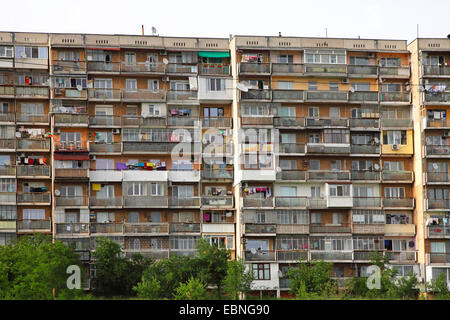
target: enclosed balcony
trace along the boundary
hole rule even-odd
[[[272,66],[272,74],[275,75],[296,75],[301,76],[304,72],[304,66],[303,64],[293,63],[273,63]]]
[[[121,65],[121,71],[122,73],[126,73],[135,74],[140,73],[147,74],[145,73],[156,74],[164,74],[166,70],[166,65],[163,63],[158,63],[152,62],[154,63],[146,62],[137,62],[132,64],[124,62],[122,62]]]
[[[123,199],[123,204],[124,208],[167,208],[168,206],[168,197],[166,196],[124,196]]]
[[[238,65],[239,69],[239,74],[242,75],[270,75],[271,71],[271,64],[269,63],[241,63]]]
[[[267,89],[264,90],[250,89],[246,92],[241,90],[241,95],[240,97],[242,101],[270,101],[271,99],[271,91]]]
[[[306,101],[311,102],[347,102],[348,100],[348,92],[336,91],[306,91]]]
[[[332,171],[322,170],[309,170],[308,173],[308,180],[331,181],[349,181],[350,179],[350,171],[338,171],[330,170]]]
[[[169,229],[170,233],[200,233],[200,223],[170,223],[170,225]]]
[[[124,233],[129,236],[134,235],[168,235],[169,233],[169,224],[167,223],[125,223],[124,226]]]
[[[56,235],[79,235],[84,237],[89,235],[89,224],[87,223],[55,223]]]
[[[88,179],[89,177],[89,169],[87,168],[55,168],[55,178],[58,179]]]
[[[384,66],[380,66],[379,71],[379,75],[383,77],[384,78],[400,78],[409,79],[410,75],[410,67],[408,66],[399,66],[395,67],[395,66],[390,67]]]
[[[19,233],[26,233],[45,232],[51,232],[52,227],[51,226],[51,221],[50,219],[48,220],[21,220],[17,221],[17,229]]]
[[[447,91],[443,92],[433,92],[425,93],[424,96],[424,101],[426,104],[437,105],[446,105],[450,104],[450,91]]]
[[[88,197],[86,196],[74,196],[70,197],[64,196],[55,196],[55,202],[56,206],[71,207],[87,207],[88,205]]]
[[[382,180],[385,182],[390,182],[390,183],[394,182],[405,183],[409,183],[413,182],[414,178],[413,173],[412,171],[383,171],[382,174]]]
[[[67,74],[86,73],[86,62],[84,61],[70,60],[52,60],[52,72],[55,74]]]
[[[93,89],[88,89],[88,97],[90,101],[120,101],[121,99],[121,89],[110,89],[97,88]]]
[[[275,262],[276,260],[276,251],[266,250],[249,250],[243,252],[244,260],[247,262]]]
[[[22,86],[16,86],[15,89],[15,94],[16,98],[21,98],[42,99],[48,99],[49,97],[49,91],[48,87],[42,87]]]
[[[380,103],[396,103],[407,104],[411,103],[411,93],[409,92],[379,92],[379,99]]]
[[[351,225],[347,223],[338,225],[330,224],[311,224],[310,229],[310,233],[351,233]]]
[[[347,75],[347,65],[345,64],[305,64],[305,75],[318,76],[329,76],[346,77]]]
[[[200,63],[198,68],[200,75],[230,75],[231,68],[230,65],[226,64],[218,63]]]
[[[383,198],[383,206],[385,209],[390,208],[395,209],[399,208],[406,209],[414,209],[414,198]]]
[[[88,125],[88,114],[71,114],[67,113],[69,114],[55,114],[54,117],[54,123],[55,127],[87,127]]]
[[[274,224],[250,224],[246,223],[245,226],[245,234],[248,235],[275,235],[277,231],[276,225]]]
[[[439,66],[433,65],[423,65],[422,68],[422,72],[423,76],[440,77],[440,76],[445,77],[450,77],[450,66],[448,65],[443,65]]]
[[[151,101],[162,102],[166,101],[166,91],[158,90],[160,91],[148,90],[144,89],[130,90],[126,90],[126,89],[122,91],[122,100],[125,101],[130,102],[134,101],[138,102],[145,101]]]
[[[272,98],[274,102],[303,102],[304,100],[304,91],[302,90],[272,90]]]
[[[362,103],[368,102],[369,104],[370,102],[377,103],[378,101],[378,91],[365,91],[367,92],[361,91],[350,92],[352,91],[349,92],[349,102]]]
[[[88,66],[88,72],[93,73],[118,73],[120,72],[120,68],[121,66],[119,62],[113,62],[93,61],[88,61],[87,68]]]
[[[426,227],[427,229],[427,238],[432,239],[450,239],[450,226],[438,225],[430,225]]]
[[[17,203],[23,205],[50,205],[51,203],[51,193],[49,192],[37,192],[35,193],[18,193],[17,196]]]
[[[370,77],[377,77],[378,71],[378,66],[374,65],[348,65],[348,76],[351,77],[365,77],[363,78]]]
[[[308,171],[288,170],[282,170],[281,172],[277,172],[276,177],[277,180],[288,181],[306,181],[306,172]]]
[[[206,207],[221,208],[232,208],[233,206],[233,196],[202,196],[202,208]]]
[[[306,208],[307,206],[307,199],[306,197],[286,196],[276,196],[275,199],[275,207],[280,208],[286,207],[287,208]]]
[[[17,151],[37,151],[46,152],[50,151],[50,140],[27,139],[26,139],[20,139],[19,141],[18,139]]]
[[[122,148],[122,144],[120,143],[95,143],[91,142],[90,145],[90,152],[93,154],[107,154],[120,153]]]
[[[46,166],[24,165],[19,165],[21,166],[17,166],[17,177],[24,178],[50,178],[51,168],[50,166]]]

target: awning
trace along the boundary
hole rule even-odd
[[[218,58],[223,58],[230,57],[230,53],[228,52],[205,51],[201,51],[197,54],[201,57]]]
[[[89,154],[63,154],[55,153],[54,156],[54,160],[90,160]]]

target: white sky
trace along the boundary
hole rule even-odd
[[[443,38],[450,34],[450,0],[421,1],[417,0],[342,0],[338,1],[326,0],[254,0],[200,1],[178,0],[109,0],[76,0],[72,1],[28,0],[2,1],[0,12],[0,31],[13,31],[69,33],[141,34],[141,25],[144,24],[145,34],[150,35],[152,26],[156,27],[160,36],[213,37],[227,37],[231,34],[250,35],[278,35],[279,31],[284,36],[300,36],[325,37],[325,27],[328,31],[328,37],[334,37],[386,39],[399,39],[411,41],[416,38],[418,23],[420,37],[434,37]]]

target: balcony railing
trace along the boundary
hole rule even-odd
[[[88,61],[88,71],[91,72],[120,72],[120,63],[118,62],[112,62],[92,61]]]
[[[450,238],[450,226],[438,225],[429,225],[431,226],[427,226],[427,234],[428,238]]]
[[[304,91],[300,90],[272,90],[272,97],[273,101],[303,101],[304,99]]]
[[[352,180],[359,181],[379,181],[380,179],[380,174],[379,172],[371,171],[357,171],[355,170],[351,172],[351,176]]]
[[[416,260],[416,251],[393,252],[392,252],[389,251],[385,252],[385,254],[386,258],[387,257],[389,261],[402,262],[415,262]]]
[[[305,208],[307,205],[307,199],[306,197],[284,196],[278,196],[276,197],[275,198],[275,206],[278,207],[287,207],[291,208],[294,207],[298,207]]]
[[[365,76],[369,75],[377,76],[378,68],[376,65],[348,65],[348,74],[351,75],[361,75]]]
[[[89,198],[90,203],[90,207],[110,208],[113,208],[122,207],[123,203],[123,198],[121,197],[112,197],[104,199],[103,199],[92,197]]]
[[[322,209],[327,208],[327,199],[323,198],[309,198],[308,201],[308,205],[309,209]]]
[[[263,90],[249,89],[247,92],[243,91],[241,91],[241,100],[270,100],[271,98],[271,91],[269,90]]]
[[[167,120],[167,125],[170,126],[190,127],[193,127],[198,123],[199,119],[200,118],[190,117],[185,117],[179,116],[181,117],[168,117]]]
[[[348,124],[348,119],[343,119],[323,118],[306,118],[306,126],[309,127],[348,127],[349,123]]]
[[[307,146],[307,153],[311,153],[330,154],[337,154],[350,153],[350,145],[348,144],[325,143],[308,143]]]
[[[293,261],[297,262],[299,259],[304,260],[308,260],[308,253],[307,251],[297,250],[277,250],[277,261],[281,262],[284,261]],[[280,288],[282,288],[281,283],[280,284]]]
[[[245,233],[248,234],[273,234],[277,232],[277,229],[275,224],[245,224]]]
[[[1,85],[0,88],[0,96],[5,97],[14,97],[15,92],[14,91],[14,86],[9,86]]]
[[[329,225],[323,224],[319,225],[315,224],[311,224],[310,229],[310,233],[351,233],[351,228],[350,224],[346,223],[345,224],[335,225]]]
[[[287,143],[280,143],[279,146],[279,153],[294,154],[298,153],[301,154],[305,153],[305,144]]]
[[[353,233],[356,234],[384,234],[385,230],[385,225],[384,223],[376,224],[358,224],[354,223],[353,226]]]
[[[258,125],[273,125],[273,117],[268,116],[264,117],[256,116],[248,116],[244,115],[242,116],[241,117],[241,124],[242,126],[251,125],[249,126]]]
[[[448,172],[426,172],[426,182],[431,182],[446,183],[450,182],[450,173]]]
[[[21,98],[48,98],[49,96],[49,91],[48,87],[34,87],[28,86],[20,87],[16,86],[15,91],[15,93],[16,97]]]
[[[379,119],[350,119],[350,128],[354,128],[373,129],[379,129]]]
[[[121,125],[123,127],[143,127],[147,126],[152,127],[158,126],[161,127],[165,127],[166,125],[166,118],[164,117],[147,117],[137,116],[125,115],[127,116],[122,116]]]
[[[143,101],[141,100],[148,101],[165,101],[166,99],[166,92],[161,90],[162,91],[157,91],[141,89],[132,91],[124,89],[122,92],[122,99],[125,101]]]
[[[412,198],[383,198],[383,205],[384,207],[401,208],[414,208],[414,199]]]
[[[136,208],[157,207],[167,207],[168,205],[168,197],[166,196],[124,196],[123,199],[125,208]]]
[[[193,207],[200,206],[200,197],[182,198],[175,198],[171,197],[169,202],[169,206],[176,207],[190,207],[195,206]]]
[[[262,250],[251,250],[253,251],[247,250],[249,251],[244,251],[244,260],[247,261],[276,261],[276,251]]]
[[[121,91],[122,90],[118,89],[94,88],[96,89],[88,89],[88,98],[91,100],[120,100],[121,98]]]
[[[108,116],[104,115],[100,116],[101,115],[97,115],[89,118],[89,122],[90,126],[112,127],[120,127],[121,125],[121,119],[119,116],[115,116],[109,115]]]
[[[77,141],[55,141],[54,146],[55,144],[55,150],[58,151],[88,151],[88,148],[86,143],[85,142]]]
[[[166,66],[166,72],[171,73],[176,73],[193,74],[197,74],[198,70],[198,69],[197,65],[188,64],[178,63],[170,63],[169,63],[167,68]]]
[[[382,102],[400,102],[409,103],[411,95],[410,92],[380,92],[379,95],[379,101]]]
[[[85,168],[55,168],[55,178],[68,178],[72,179],[77,178],[87,178],[89,177],[88,173],[89,169]]]
[[[450,253],[430,253],[429,256],[429,263],[450,263]]]
[[[427,202],[428,205],[427,206],[428,209],[450,209],[450,200],[446,199],[444,200],[440,200],[428,199]]]
[[[90,230],[91,234],[104,234],[119,233],[123,233],[123,223],[91,223],[90,226]]]
[[[346,76],[347,74],[347,65],[345,64],[306,64],[305,67],[305,73],[308,74],[326,74],[341,75]]]
[[[16,140],[14,139],[0,139],[0,149],[9,150],[14,150],[16,147]]]
[[[87,223],[56,223],[55,226],[56,230],[56,234],[61,234],[59,235],[68,234],[89,234],[89,224]]]
[[[353,197],[353,206],[356,208],[381,208],[381,202],[382,202],[380,197]]]
[[[360,91],[357,91],[353,92],[349,92],[349,101],[352,102],[378,102],[378,92],[376,91],[366,91],[368,92]]]
[[[168,94],[168,100],[171,101],[187,101],[185,100],[195,101],[198,99],[198,95],[197,91],[183,91],[178,90],[174,91],[169,91]]]
[[[54,122],[55,126],[87,126],[89,121],[88,115],[86,114],[55,114],[54,117]]]
[[[270,74],[271,70],[271,66],[270,63],[240,63],[239,68],[239,73],[242,74]]]
[[[46,231],[50,231],[51,229],[51,221],[49,220],[19,220],[17,224],[18,230],[20,231],[31,230],[35,231],[39,230],[41,231],[45,230]]]
[[[50,192],[39,192],[37,193],[18,193],[17,196],[17,203],[23,204],[25,203],[36,204],[41,203],[50,204],[51,194]]]
[[[122,62],[121,67],[121,72],[126,73],[165,73],[165,64],[161,63],[139,62],[132,64]]]
[[[304,72],[304,65],[302,64],[288,63],[273,63],[272,66],[272,73],[275,74],[287,74],[298,73],[300,74]]]
[[[57,74],[64,73],[85,73],[86,71],[86,63],[85,61],[65,60],[53,60],[52,62],[53,66],[53,70],[52,68],[53,73]]]
[[[287,170],[282,170],[281,172],[277,173],[276,178],[278,180],[296,180],[305,181],[306,179],[306,172],[308,171]]]
[[[258,199],[254,199],[247,197],[242,199],[243,201],[243,207],[258,207],[256,208],[263,207],[273,207],[274,203],[272,198],[262,199],[264,198]]]
[[[423,75],[426,76],[450,76],[450,66],[444,66],[424,65],[423,68]]]
[[[174,147],[177,143],[164,143],[142,142],[134,142],[127,141],[123,142],[123,152],[135,152],[139,153],[144,152],[153,152],[164,153],[171,152]]]
[[[5,204],[15,204],[16,202],[16,193],[2,193],[4,192],[0,193],[0,203]]]
[[[232,126],[232,118],[225,118],[221,117],[219,118],[202,118],[202,125],[203,127],[220,128],[231,128]]]
[[[15,113],[9,113],[11,112],[3,113],[4,112],[0,113],[0,122],[15,122]]]
[[[396,181],[409,182],[413,181],[413,172],[411,171],[383,171],[382,173],[382,177],[383,181],[388,181],[386,182],[392,181]]]
[[[90,146],[90,152],[95,153],[120,153],[122,148],[121,143],[92,143],[91,141]]]
[[[426,122],[426,128],[450,128],[450,119],[448,118],[444,118],[439,120],[435,119],[431,120],[427,119]]]
[[[305,118],[303,117],[274,117],[273,119],[273,123],[275,127],[305,127]]]
[[[233,205],[233,196],[202,196],[202,206],[222,207],[232,207]]]
[[[12,166],[8,166],[2,165],[0,167],[0,176],[15,176],[16,174],[16,167]]]
[[[384,128],[402,128],[406,127],[408,128],[412,128],[412,119],[405,118],[393,119],[386,119],[382,118],[381,121],[381,126]]]
[[[200,233],[200,223],[170,223],[170,229],[169,227],[170,233]]]
[[[88,204],[88,197],[84,196],[78,196],[68,197],[60,196],[56,196],[55,199],[56,206],[65,206],[70,207],[87,206]]]
[[[361,154],[365,155],[370,154],[380,154],[380,146],[378,145],[363,145],[351,144],[351,153],[354,154]]]
[[[203,169],[201,172],[201,178],[204,179],[233,179],[234,172],[233,169]]]
[[[50,177],[50,173],[51,167],[47,166],[42,166],[24,165],[20,165],[22,166],[17,166],[17,176],[20,177]]]
[[[22,139],[18,140],[18,145],[17,149],[20,150],[28,150],[26,151],[33,150],[42,150],[49,151],[50,147],[50,141],[48,140],[27,139],[26,139]]]
[[[379,74],[383,76],[401,76],[408,77],[409,79],[410,73],[410,67],[408,66],[399,66],[397,67],[380,67],[379,70]]]
[[[310,256],[311,260],[323,260],[328,261],[333,260],[337,260],[352,261],[353,259],[353,252],[351,251],[346,252],[344,251],[310,251]]]
[[[167,223],[125,223],[124,226],[124,233],[129,234],[168,234],[169,232],[169,224]]]
[[[307,91],[306,94],[306,100],[309,101],[327,101],[346,102],[348,99],[348,93],[346,92],[332,91]]]
[[[450,92],[448,91],[444,92],[441,92],[425,93],[424,98],[425,102],[438,103],[450,103]]]
[[[32,114],[16,113],[16,122],[21,123],[43,123],[48,124],[49,122],[49,118],[48,114]]]
[[[336,171],[330,170],[332,171],[321,170],[315,171],[311,170],[309,171],[308,172],[308,179],[311,180],[323,180],[327,181],[331,180],[346,181],[350,180],[350,171]]]
[[[426,154],[429,155],[450,155],[450,145],[435,145],[427,144],[426,147]]]
[[[199,66],[199,73],[202,75],[229,75],[230,73],[230,66],[226,64],[216,63],[200,63]]]
[[[87,97],[87,89],[85,88],[80,88],[80,91],[76,88],[53,88],[52,91],[52,97],[56,99],[63,99],[61,98],[70,99],[81,99],[85,100]]]

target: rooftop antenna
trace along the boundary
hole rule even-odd
[[[419,38],[419,24],[417,24],[417,38]]]
[[[157,30],[153,25],[152,27],[152,34],[153,36],[157,35]]]
[[[142,36],[144,36],[144,25],[141,25],[142,29]]]
[[[280,31],[279,33],[279,37],[282,37],[282,35]]]
[[[325,28],[326,34],[326,39],[327,37],[327,28]]]

